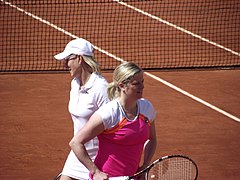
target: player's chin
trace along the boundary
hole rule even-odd
[[[75,78],[76,75],[75,74],[72,70],[68,71],[70,72],[70,76],[73,78]]]
[[[73,74],[71,72],[70,74],[71,78],[75,78]]]
[[[142,92],[138,92],[137,95],[138,99],[142,98],[142,94],[144,94]]]

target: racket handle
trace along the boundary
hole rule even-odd
[[[109,180],[130,180],[129,177],[130,176],[120,176],[116,177],[110,177]]]

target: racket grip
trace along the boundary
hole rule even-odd
[[[109,180],[130,180],[129,177],[130,176],[120,176],[116,177],[110,177]]]

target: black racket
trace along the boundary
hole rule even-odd
[[[186,156],[180,155],[172,155],[168,156],[165,156],[160,158],[156,160],[145,169],[137,173],[132,176],[126,176],[109,178],[112,180],[124,180],[137,179],[138,176],[145,175],[145,180],[196,180],[198,175],[198,169],[197,165],[193,160]]]

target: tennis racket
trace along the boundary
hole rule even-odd
[[[63,174],[60,173],[58,174],[54,177],[54,180],[58,180],[61,176]]]
[[[138,176],[145,175],[145,180],[196,180],[198,175],[198,169],[197,165],[193,160],[186,156],[180,155],[172,155],[168,156],[165,156],[160,158],[156,160],[146,168],[143,170],[137,173],[132,176],[128,176],[116,177],[108,178],[111,180],[124,180],[137,179]]]

